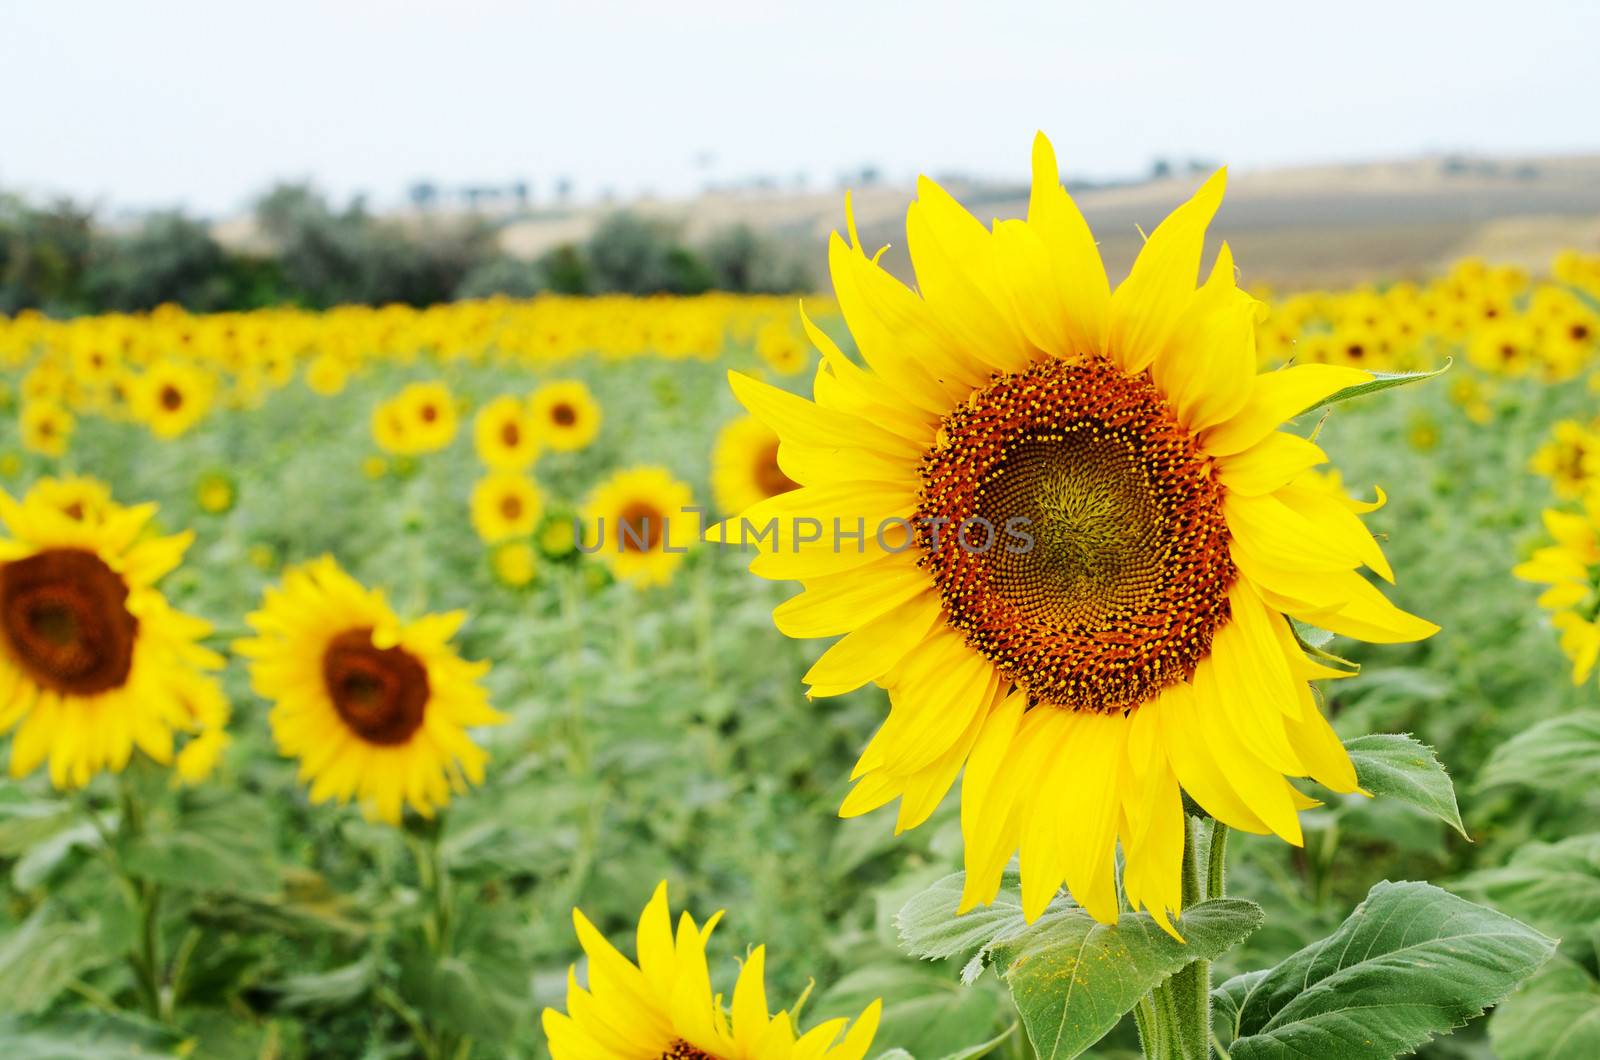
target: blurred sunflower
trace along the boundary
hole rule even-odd
[[[132,384],[133,413],[157,438],[172,439],[182,435],[204,417],[211,403],[211,382],[206,373],[200,369],[178,361],[167,359],[152,365]]]
[[[765,364],[775,372],[782,375],[796,375],[810,365],[811,357],[804,338],[789,323],[775,322],[762,329],[757,338],[757,352]]]
[[[576,451],[589,445],[598,434],[601,424],[601,410],[588,388],[580,380],[551,381],[535,390],[529,398],[531,420],[543,441],[551,450],[563,452]]]
[[[474,419],[474,444],[480,459],[485,465],[495,470],[520,471],[532,464],[539,454],[539,443],[524,402],[513,396],[503,395],[485,404]]]
[[[699,529],[690,488],[661,467],[639,467],[618,471],[595,488],[585,504],[582,519],[586,552],[597,552],[617,578],[639,586],[668,584],[691,543],[695,542]]]
[[[496,580],[510,588],[523,588],[533,581],[537,573],[537,555],[532,545],[525,539],[504,541],[490,552],[490,568]]]
[[[513,537],[529,536],[537,525],[543,510],[543,497],[536,484],[525,475],[509,471],[500,471],[484,476],[475,486],[470,500],[471,518],[474,528],[484,542],[492,544]]]
[[[357,800],[366,816],[398,825],[405,805],[428,818],[468,785],[481,783],[488,756],[471,738],[468,729],[504,722],[504,716],[491,708],[479,682],[489,664],[464,662],[448,644],[466,617],[461,611],[401,622],[380,591],[366,589],[326,557],[285,571],[281,588],[268,587],[261,609],[246,618],[258,636],[236,642],[236,650],[250,659],[252,688],[273,704],[268,720],[281,753],[300,760],[300,779],[309,782],[312,802]]]
[[[1600,477],[1600,437],[1591,426],[1572,420],[1563,420],[1554,425],[1550,439],[1535,452],[1530,461],[1530,470],[1549,480],[1556,495],[1564,499],[1576,498],[1588,491]]]
[[[566,1013],[546,1008],[541,1019],[553,1060],[862,1060],[871,1045],[881,1016],[881,1001],[872,1002],[854,1019],[831,1019],[802,1034],[789,1010],[769,1013],[764,981],[765,946],[756,946],[742,964],[728,1010],[711,985],[706,949],[721,912],[700,927],[687,912],[682,913],[674,935],[666,884],[662,882],[643,911],[636,931],[637,964],[620,953],[577,908],[572,912],[576,931],[588,960],[588,990],[578,984],[576,969],[569,969]]]
[[[803,488],[756,505],[746,519],[865,523],[866,541],[765,542],[751,569],[767,578],[801,580],[805,589],[774,612],[778,629],[793,637],[843,637],[805,675],[813,695],[838,695],[875,681],[888,687],[892,710],[862,754],[841,813],[852,817],[900,799],[899,830],[925,822],[965,767],[960,806],[967,868],[961,911],[994,900],[1005,864],[1020,847],[1023,913],[1034,920],[1064,882],[1081,905],[1103,923],[1118,915],[1115,850],[1121,842],[1126,898],[1165,925],[1180,908],[1185,819],[1179,788],[1226,825],[1299,843],[1302,796],[1285,778],[1309,776],[1339,793],[1356,789],[1355,771],[1307,682],[1336,674],[1307,658],[1285,616],[1366,641],[1391,642],[1425,638],[1438,628],[1397,609],[1358,572],[1365,565],[1387,580],[1392,572],[1350,501],[1302,473],[1327,459],[1312,441],[1276,430],[1286,419],[1370,374],[1353,368],[1308,364],[1256,375],[1256,302],[1238,289],[1226,243],[1207,281],[1196,289],[1205,231],[1223,196],[1221,171],[1149,235],[1128,278],[1112,292],[1091,233],[1059,181],[1052,147],[1038,136],[1028,217],[986,228],[926,178],[906,222],[919,295],[878,266],[849,223],[850,243],[834,235],[829,259],[840,306],[868,368],[862,369],[806,321],[823,358],[814,403],[734,373],[734,393],[782,437],[779,464]]]
[[[1591,493],[1585,498],[1582,513],[1550,509],[1543,511],[1543,521],[1551,543],[1536,549],[1529,559],[1513,568],[1512,574],[1519,579],[1548,586],[1536,600],[1542,609],[1552,612],[1551,624],[1560,632],[1560,646],[1573,665],[1572,682],[1579,685],[1588,679],[1600,657],[1600,630],[1595,621],[1600,609],[1600,595],[1596,588],[1600,565],[1600,494]]]
[[[320,396],[334,396],[343,391],[348,380],[349,374],[348,369],[338,357],[328,353],[322,353],[313,358],[307,365],[305,371],[305,380],[307,387]]]
[[[718,434],[712,453],[711,481],[713,496],[720,512],[739,513],[761,501],[794,489],[798,486],[777,464],[779,438],[772,429],[755,417],[746,415],[730,422]]]
[[[173,763],[175,733],[202,735],[225,725],[228,708],[210,671],[220,667],[223,659],[198,643],[211,631],[208,623],[172,609],[154,584],[178,566],[193,535],[154,536],[146,532],[156,506],[123,507],[106,500],[74,512],[61,508],[60,483],[16,500],[0,492],[0,516],[8,536],[0,542],[0,731],[16,728],[11,747],[10,774],[21,778],[48,760],[51,782],[58,788],[83,786],[98,772],[123,770],[136,746],[159,764]],[[181,758],[183,779],[198,779],[207,764],[204,748]]]
[[[237,500],[237,487],[233,478],[226,471],[214,470],[202,475],[196,483],[195,492],[196,502],[201,510],[209,514],[222,514],[232,510]]]
[[[75,424],[73,416],[62,406],[53,401],[30,400],[23,405],[19,417],[19,428],[22,445],[28,450],[48,456],[59,457],[66,452]]]
[[[403,436],[407,447],[404,451],[411,454],[429,453],[445,448],[454,438],[457,427],[457,408],[453,395],[443,382],[410,383],[396,396],[396,414],[403,425]]]
[[[111,490],[104,482],[90,477],[71,475],[56,477],[45,477],[38,479],[30,490],[29,499],[53,508],[74,520],[100,521],[113,505]]]

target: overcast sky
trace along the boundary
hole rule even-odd
[[[68,193],[117,209],[180,205],[208,213],[233,212],[273,179],[311,177],[339,195],[360,190],[391,203],[418,177],[449,184],[529,179],[538,198],[567,175],[580,195],[687,194],[705,183],[764,174],[830,186],[841,172],[874,163],[889,177],[956,171],[1023,179],[1032,131],[1047,130],[1069,170],[1100,176],[1143,172],[1154,156],[1201,156],[1247,168],[1308,161],[1367,159],[1449,150],[1556,153],[1600,151],[1600,4],[1589,0],[1274,3],[886,2],[855,0],[630,3],[354,0],[175,3],[121,0],[0,0],[0,187]]]

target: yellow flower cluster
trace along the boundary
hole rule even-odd
[[[1600,567],[1600,493],[1590,491],[1580,513],[1548,508],[1543,514],[1544,524],[1553,543],[1536,549],[1529,559],[1513,568],[1513,574],[1520,579],[1549,586],[1538,598],[1539,606],[1552,613],[1551,623],[1560,633],[1561,648],[1573,664],[1573,684],[1581,684],[1589,678],[1600,655]]]
[[[788,297],[715,294],[685,298],[575,297],[542,296],[527,300],[494,299],[433,306],[339,307],[323,312],[283,308],[195,316],[170,305],[147,314],[112,314],[61,321],[30,311],[0,321],[0,369],[22,373],[24,439],[30,449],[55,456],[65,450],[78,415],[142,422],[161,438],[181,436],[217,404],[250,408],[300,375],[313,392],[326,396],[341,393],[350,378],[375,364],[427,360],[552,365],[586,355],[616,360],[650,355],[671,359],[714,359],[726,349],[756,349],[777,372],[797,372],[810,363],[809,351],[793,322],[794,300]],[[824,316],[835,311],[824,297],[813,311]]]
[[[1517,267],[1491,266],[1476,258],[1459,261],[1448,274],[1426,284],[1398,283],[1381,287],[1364,286],[1341,292],[1315,291],[1292,294],[1275,300],[1257,327],[1257,349],[1263,362],[1332,363],[1382,371],[1415,371],[1439,366],[1447,356],[1462,358],[1486,374],[1513,378],[1532,377],[1551,382],[1573,379],[1588,367],[1600,345],[1600,258],[1566,251],[1555,259],[1549,279],[1536,279]],[[1465,406],[1478,395],[1461,394]]]

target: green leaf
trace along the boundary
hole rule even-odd
[[[1302,410],[1296,416],[1302,415],[1349,400],[1364,397],[1385,390],[1431,379],[1443,374],[1452,366],[1453,359],[1447,358],[1445,364],[1433,371],[1396,373],[1374,372],[1369,381],[1342,389]]]
[[[270,849],[273,821],[260,802],[210,788],[187,794],[186,803],[173,822],[126,840],[119,855],[127,871],[177,888],[201,891],[222,891],[241,894],[270,894],[277,889],[279,880]]]
[[[298,974],[286,977],[278,981],[264,984],[262,988],[276,995],[278,1006],[291,1009],[338,1008],[354,1003],[366,995],[375,982],[376,968],[373,959],[369,956],[338,968],[323,972]]]
[[[979,906],[960,916],[955,915],[964,883],[964,873],[956,873],[943,878],[911,899],[901,910],[896,921],[906,951],[913,956],[928,959],[946,959],[968,955],[1027,930],[1020,899],[1020,876],[1015,868],[1007,868],[996,901],[986,906]]]
[[[1496,1009],[1489,1023],[1489,1036],[1499,1060],[1592,1060],[1600,1055],[1600,983],[1581,966],[1559,954]]]
[[[1480,772],[1477,783],[1479,789],[1500,785],[1516,785],[1569,792],[1583,789],[1600,778],[1600,712],[1586,711],[1548,718],[1521,732],[1496,749]]]
[[[27,1014],[43,1010],[82,972],[105,963],[108,959],[101,946],[98,924],[92,920],[67,920],[59,914],[53,905],[46,903],[38,908],[0,944],[0,1010]]]
[[[1431,748],[1404,734],[1373,734],[1345,741],[1345,747],[1353,762],[1360,787],[1372,794],[1396,799],[1415,807],[1448,824],[1465,838],[1469,838],[1462,823],[1451,779]]]
[[[58,831],[29,848],[12,866],[12,883],[20,891],[28,891],[40,886],[53,877],[79,849],[90,850],[103,846],[103,841],[99,833],[91,824],[86,822]]]
[[[1572,837],[1553,844],[1535,842],[1516,849],[1507,864],[1469,874],[1457,884],[1464,891],[1526,919],[1541,929],[1559,936],[1576,934],[1600,923],[1600,833]]]
[[[1223,898],[1201,903],[1186,910],[1176,925],[1186,940],[1182,944],[1164,932],[1147,913],[1121,915],[1114,926],[1101,924],[1075,905],[1056,902],[1025,934],[991,946],[991,954],[1009,988],[1039,1060],[1068,1060],[1083,1053],[1108,1033],[1149,992],[1195,960],[1216,958],[1255,931],[1264,919],[1261,909],[1247,900]]]
[[[0,1042],[4,1042],[5,1060],[131,1060],[150,1057],[174,1057],[184,1055],[184,1040],[174,1031],[146,1020],[126,1015],[90,1011],[54,1014],[48,1017],[0,1017]]]
[[[1270,970],[1254,972],[1229,980],[1213,992],[1216,1008],[1214,1030],[1234,1060],[1376,1060],[1411,1051],[1439,1033],[1461,1025],[1496,1002],[1548,960],[1555,943],[1533,929],[1491,909],[1475,905],[1426,883],[1379,883],[1334,934],[1299,951]]]

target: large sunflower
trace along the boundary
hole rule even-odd
[[[873,1002],[851,1023],[843,1018],[828,1020],[801,1034],[788,1010],[769,1014],[764,983],[764,946],[756,946],[743,963],[727,1011],[712,988],[706,953],[707,942],[722,914],[716,914],[701,928],[687,912],[682,913],[674,935],[665,883],[660,884],[641,916],[637,931],[637,964],[624,957],[577,908],[572,914],[579,939],[588,959],[588,990],[578,984],[576,969],[569,970],[567,1012],[545,1009],[542,1021],[553,1060],[861,1060],[871,1045],[881,1015],[881,1002]]]
[[[1394,607],[1358,572],[1363,564],[1387,580],[1392,572],[1350,502],[1304,472],[1326,459],[1316,444],[1276,427],[1317,401],[1370,375],[1358,369],[1311,364],[1256,375],[1254,301],[1239,290],[1226,244],[1205,283],[1196,288],[1205,231],[1223,196],[1221,171],[1150,234],[1129,277],[1112,292],[1090,230],[1060,183],[1050,143],[1037,138],[1029,216],[987,229],[927,179],[908,215],[908,244],[921,294],[895,281],[860,244],[851,217],[849,242],[834,234],[829,261],[842,312],[867,366],[864,370],[806,322],[823,356],[811,402],[734,373],[738,398],[780,434],[779,465],[804,488],[754,506],[747,522],[814,520],[865,536],[764,541],[751,569],[768,578],[801,580],[805,590],[774,612],[778,629],[795,638],[844,636],[805,675],[813,695],[838,695],[874,681],[888,688],[892,711],[861,757],[841,813],[851,817],[900,799],[899,829],[925,821],[965,767],[961,811],[967,873],[962,910],[995,898],[1005,863],[1020,848],[1024,912],[1036,918],[1064,881],[1083,907],[1107,923],[1117,915],[1114,849],[1122,843],[1126,897],[1163,921],[1180,907],[1184,817],[1179,788],[1227,825],[1300,843],[1299,795],[1286,778],[1308,776],[1341,793],[1357,787],[1350,760],[1319,710],[1308,680],[1333,673],[1308,659],[1285,616],[1370,642],[1414,641],[1437,628]]]
[[[19,502],[0,492],[0,517],[8,536],[0,540],[0,732],[15,727],[10,760],[11,775],[22,777],[47,761],[54,786],[81,787],[100,771],[121,771],[136,746],[162,765],[174,762],[175,734],[212,735],[200,751],[180,756],[184,779],[200,779],[220,748],[228,708],[210,671],[223,665],[221,658],[198,642],[210,632],[209,624],[171,608],[155,583],[178,566],[193,535],[155,536],[147,531],[156,506],[123,507],[110,501],[107,491],[76,481],[42,483]]]
[[[251,659],[252,688],[274,704],[268,719],[281,752],[299,759],[301,780],[310,782],[313,802],[358,800],[367,815],[398,825],[405,804],[427,817],[448,802],[451,792],[482,781],[488,754],[471,739],[469,728],[501,723],[505,717],[490,707],[479,681],[489,664],[466,662],[456,655],[448,643],[466,617],[460,612],[430,615],[405,624],[398,619],[381,592],[364,588],[327,557],[287,570],[281,588],[268,588],[261,609],[247,617],[258,636],[238,642],[235,649]]]
[[[713,495],[720,513],[738,513],[767,498],[795,489],[798,485],[779,467],[777,459],[779,440],[777,434],[762,421],[752,416],[742,416],[728,423],[717,435],[712,454],[711,482]]]

